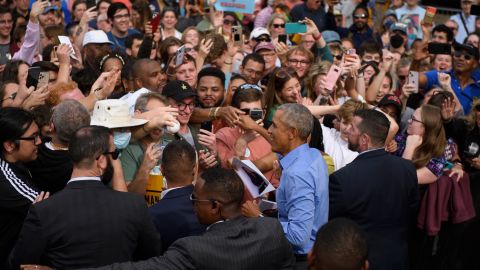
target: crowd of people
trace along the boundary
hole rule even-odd
[[[243,0],[233,4],[224,0],[49,0],[0,0],[0,269],[366,269],[479,269],[480,218],[476,214],[480,209],[480,16],[473,15],[478,0],[459,0],[459,12],[446,19],[416,0]],[[254,2],[253,14],[220,9]],[[246,171],[239,164],[252,168]]]

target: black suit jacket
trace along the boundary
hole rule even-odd
[[[68,269],[86,267],[95,267],[125,261],[150,258],[161,253],[160,240],[148,213],[144,199],[140,196],[125,192],[120,192],[112,190],[99,181],[93,180],[82,180],[68,183],[64,190],[39,203],[32,205],[24,223],[20,236],[10,257],[11,268],[18,269],[19,264],[39,264],[51,266],[58,269]]]
[[[291,269],[295,262],[291,246],[285,237],[282,229],[277,219],[269,218],[251,218],[239,217],[231,220],[211,225],[205,234],[198,236],[187,237],[177,240],[166,252],[163,256],[155,257],[145,261],[133,263],[119,263],[106,267],[98,268],[103,270],[110,269],[140,270],[157,269],[172,269],[185,270],[189,269],[208,270],[268,270]]]
[[[414,220],[418,204],[418,189],[416,169],[410,161],[391,155],[382,149],[371,151],[361,154],[350,164],[334,173],[330,177],[329,190],[330,206],[329,219],[340,217],[345,217],[357,222],[366,233],[368,238],[370,269],[380,269],[384,270],[393,269],[408,269],[408,258],[407,233],[409,224]]]
[[[200,224],[194,212],[192,203],[189,197],[193,191],[193,185],[189,185],[181,188],[171,190],[157,203],[149,208],[149,213],[151,216],[157,230],[162,237],[162,247],[165,251],[174,242],[178,239],[188,236],[200,235],[204,233],[206,228],[205,226]]]

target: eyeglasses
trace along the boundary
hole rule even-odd
[[[410,119],[412,122],[418,122],[419,123],[424,124],[422,121],[417,119],[412,115]]]
[[[193,205],[196,202],[207,202],[212,203],[216,201],[212,199],[198,199],[194,197],[196,196],[192,193],[191,195],[190,193],[190,199]]]
[[[307,60],[301,60],[293,59],[289,59],[288,61],[291,65],[295,65],[306,66],[310,64],[311,62]]]
[[[272,24],[273,28],[285,28],[285,24]]]
[[[186,110],[187,106],[188,106],[189,109],[192,110],[195,108],[195,104],[193,102],[188,104],[182,103],[177,103],[177,106],[180,111],[182,111]]]
[[[460,58],[463,54],[464,59],[467,60],[472,60],[473,58],[473,56],[465,52],[459,51],[455,51],[454,56],[456,58]]]
[[[343,54],[340,54],[336,55],[332,54],[332,56],[338,60],[342,60]]]
[[[115,151],[110,152],[106,152],[102,153],[99,157],[96,158],[97,161],[99,159],[101,155],[111,155],[111,156],[113,160],[117,160],[120,154],[120,150],[118,149],[113,150]]]
[[[116,19],[128,18],[131,16],[128,14],[122,14],[124,15],[120,14],[118,15],[114,15],[113,18]]]
[[[367,15],[365,14],[359,14],[352,16],[356,19],[363,19],[367,18]]]
[[[32,135],[28,137],[21,137],[16,140],[19,140],[35,141],[38,139],[41,139],[40,136],[41,135],[37,132],[38,133],[35,133]]]
[[[17,94],[17,92],[12,93],[10,96],[9,96],[1,100],[2,103],[4,101],[10,99],[14,100]]]
[[[227,25],[233,25],[235,22],[236,21],[225,19],[224,19],[223,23]]]

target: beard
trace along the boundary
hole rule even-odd
[[[359,148],[359,144],[358,143],[354,143],[350,141],[348,141],[348,149],[352,151],[358,152]]]
[[[110,160],[108,158],[107,161],[107,166],[105,170],[101,176],[101,180],[104,185],[109,185],[113,177],[114,170]]]

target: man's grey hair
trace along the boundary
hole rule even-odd
[[[284,112],[280,120],[281,122],[289,127],[294,128],[298,130],[299,136],[301,139],[306,140],[311,133],[313,128],[313,117],[310,111],[304,106],[299,104],[293,103],[288,103],[280,106],[277,111],[282,111]]]
[[[141,112],[145,112],[147,111],[146,107],[148,102],[152,99],[156,99],[163,103],[166,106],[168,106],[168,99],[164,96],[158,93],[154,92],[149,92],[143,94],[138,97],[135,103],[134,109],[139,111]]]
[[[52,115],[52,122],[55,128],[55,133],[59,140],[65,143],[69,143],[70,140],[74,133],[80,128],[90,125],[90,115],[88,111],[81,103],[76,100],[68,99],[63,101],[58,105],[56,106]]]

